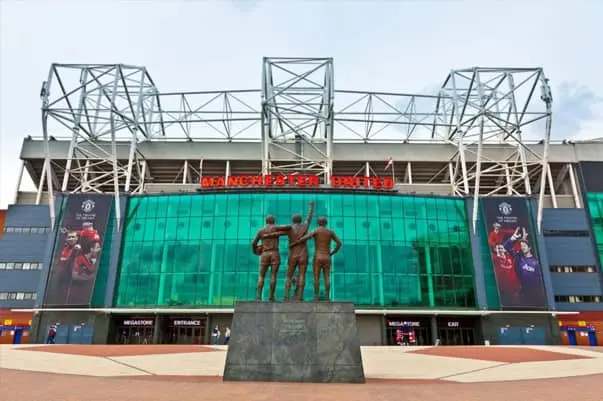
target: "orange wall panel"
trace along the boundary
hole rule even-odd
[[[5,210],[0,210],[0,238],[2,238],[3,233],[6,219],[6,215],[7,211]]]
[[[560,325],[567,326],[583,326],[583,325],[595,327],[595,331],[598,346],[603,346],[603,312],[582,312],[577,315],[563,316],[558,319]],[[577,335],[577,341],[579,345],[589,346],[588,337]],[[569,341],[567,333],[561,332],[561,341],[563,345],[569,345]]]

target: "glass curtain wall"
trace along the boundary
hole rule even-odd
[[[600,266],[603,270],[603,193],[588,193],[587,196],[588,207],[590,214],[592,227],[595,239],[597,249],[600,261]]]
[[[348,301],[364,307],[432,307],[475,308],[473,268],[464,199],[379,195],[319,193],[224,193],[224,194],[166,195],[132,197],[129,202],[115,303],[117,307],[172,306],[199,306],[232,307],[236,301],[255,299],[255,291],[258,274],[258,257],[252,254],[250,243],[268,214],[276,215],[277,224],[289,224],[293,213],[301,213],[305,218],[310,200],[315,201],[315,217],[309,229],[316,228],[316,216],[327,216],[329,227],[336,231],[343,243],[343,248],[333,259],[331,300]],[[277,299],[283,299],[288,243],[285,237],[281,241],[282,262],[278,276]],[[305,299],[312,299],[313,293],[310,266],[306,280]],[[313,243],[309,241],[310,259],[313,252]]]

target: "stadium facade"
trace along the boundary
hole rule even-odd
[[[362,344],[395,344],[397,332],[413,333],[417,344],[558,344],[603,345],[603,141],[550,142],[552,94],[542,68],[452,70],[436,95],[420,95],[336,90],[333,85],[333,59],[265,58],[261,90],[160,93],[145,68],[122,65],[53,65],[41,91],[44,138],[25,138],[20,156],[23,174],[28,173],[38,189],[33,193],[16,190],[14,203],[0,215],[0,297],[2,342],[44,342],[50,326],[57,326],[57,343],[207,343],[213,326],[228,327],[236,301],[254,299],[259,264],[249,245],[268,214],[275,215],[278,224],[289,224],[293,213],[307,214],[308,202],[315,201],[315,216],[325,216],[344,244],[334,259],[331,293],[320,295],[355,303]],[[282,300],[287,243],[282,239],[277,297]],[[312,285],[306,285],[306,298],[312,298]]]

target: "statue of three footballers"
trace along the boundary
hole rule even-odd
[[[292,225],[276,225],[274,216],[269,215],[266,219],[266,225],[259,230],[252,243],[253,252],[260,256],[260,269],[257,287],[257,300],[261,301],[265,278],[268,268],[270,268],[270,290],[269,301],[274,302],[277,274],[281,262],[279,250],[279,237],[287,234],[289,242],[289,256],[287,267],[284,302],[290,300],[290,291],[294,273],[299,267],[296,300],[303,301],[303,295],[305,284],[305,277],[309,259],[307,240],[314,238],[315,248],[313,263],[314,297],[315,301],[319,301],[319,285],[320,273],[323,272],[327,302],[330,291],[330,283],[331,257],[341,249],[341,242],[337,235],[331,230],[326,227],[327,221],[325,217],[319,217],[318,222],[319,227],[308,234],[308,230],[313,214],[314,205],[311,201],[307,219],[302,224],[302,216],[295,214],[292,218]],[[331,252],[331,244],[332,240],[337,244]]]

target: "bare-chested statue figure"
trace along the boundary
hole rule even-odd
[[[276,225],[274,216],[270,215],[266,219],[266,225],[258,231],[252,243],[252,249],[255,254],[260,255],[260,269],[257,287],[257,300],[261,302],[265,278],[268,267],[271,267],[270,292],[269,301],[273,302],[275,291],[277,274],[281,261],[279,250],[279,237],[285,234],[293,228],[289,225]],[[259,245],[260,239],[262,243]]]
[[[314,238],[315,244],[315,250],[313,262],[314,295],[315,301],[319,301],[319,284],[320,274],[322,270],[325,286],[325,290],[328,302],[330,291],[330,273],[332,262],[331,257],[339,251],[342,244],[335,232],[327,228],[327,219],[321,216],[318,220],[319,227],[304,236],[297,241],[290,244],[290,248],[297,246],[298,244],[306,241],[311,238]],[[337,244],[331,252],[331,240]]]
[[[278,259],[278,263],[276,269],[272,263],[270,286],[270,292],[271,296],[270,301],[274,301],[273,280],[276,286],[276,276],[280,262],[280,254],[278,250],[278,237],[285,235],[289,235],[289,244],[293,243],[308,233],[308,229],[314,210],[314,202],[310,202],[310,208],[307,219],[302,225],[302,217],[298,214],[293,215],[293,225],[289,226],[271,226],[267,219],[273,216],[269,216],[266,220],[266,225],[256,234],[256,238],[259,242],[258,235],[262,240],[262,249],[258,249],[256,239],[253,246],[254,253],[262,255],[260,259],[260,278],[258,281],[258,300],[260,300],[263,286],[264,286],[264,277],[268,264],[265,268],[264,253],[266,250],[266,244],[272,244],[276,239],[276,252]],[[303,295],[303,287],[308,266],[308,249],[305,242],[293,247],[289,250],[289,260],[287,264],[287,276],[285,284],[285,301],[289,300],[289,295],[291,291],[291,284],[296,267],[300,265],[299,278],[298,283],[302,282],[302,288],[297,290]],[[272,221],[274,225],[274,217]]]
[[[307,245],[306,241],[299,243],[291,247],[290,246],[285,286],[285,295],[284,300],[288,301],[290,297],[290,290],[296,268],[299,267],[296,293],[298,294],[295,299],[303,300],[303,295],[305,284],[305,277],[309,259]],[[309,212],[305,221],[302,225],[302,216],[298,214],[292,215],[292,228],[287,232],[289,244],[293,244],[307,234],[310,223],[313,215],[314,204],[311,200]]]

